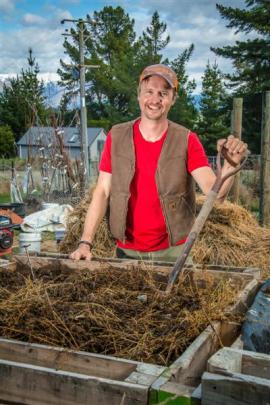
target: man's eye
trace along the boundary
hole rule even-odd
[[[162,92],[161,93],[162,98],[163,97],[167,97],[168,96],[168,92],[166,91]]]

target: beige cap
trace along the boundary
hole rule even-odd
[[[163,64],[154,64],[156,65],[151,65],[146,67],[142,72],[140,76],[139,83],[140,83],[145,79],[153,75],[157,75],[165,79],[169,84],[169,85],[177,91],[178,89],[179,83],[176,74],[172,69],[167,66]]]

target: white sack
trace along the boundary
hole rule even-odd
[[[29,215],[25,217],[21,225],[21,229],[25,232],[36,232],[49,231],[53,232],[60,228],[66,227],[66,223],[67,215],[73,210],[72,206],[67,204],[63,204],[56,207],[47,208]]]

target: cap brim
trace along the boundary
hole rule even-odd
[[[161,77],[165,80],[167,81],[167,82],[171,87],[172,88],[176,88],[175,86],[169,78],[165,75],[161,73],[154,72],[152,73],[147,74],[141,78],[141,82],[142,81],[147,78],[155,75]]]

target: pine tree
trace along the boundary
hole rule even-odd
[[[2,158],[6,158],[13,157],[15,154],[15,142],[14,135],[11,129],[8,125],[4,125],[6,126],[0,126],[0,157]]]
[[[243,9],[227,7],[217,4],[217,8],[223,18],[229,20],[227,28],[236,28],[236,32],[243,32],[247,34],[251,32],[256,32],[260,38],[250,39],[243,41],[236,41],[235,45],[231,46],[226,46],[222,48],[210,48],[217,54],[226,58],[232,59],[233,65],[235,68],[235,74],[228,75],[233,86],[240,85],[241,89],[248,93],[259,93],[270,88],[270,4],[269,0],[244,0],[248,9]]]
[[[3,91],[0,95],[0,125],[9,125],[15,135],[16,142],[21,137],[30,126],[35,125],[39,125],[41,120],[45,119],[46,113],[46,107],[44,101],[44,83],[38,79],[37,75],[39,71],[39,67],[32,55],[32,50],[29,48],[29,53],[28,62],[29,66],[26,70],[22,69],[20,74],[15,78],[9,79],[7,83],[4,84]]]
[[[160,53],[168,44],[170,40],[170,36],[166,34],[167,27],[166,23],[160,21],[160,17],[157,11],[155,11],[152,16],[151,23],[142,34],[142,37],[139,39],[140,43],[140,57],[142,68],[148,65],[160,63],[162,58],[162,54]]]
[[[87,69],[86,75],[87,89],[87,98],[88,114],[90,120],[107,119],[110,124],[131,118],[132,112],[130,105],[135,105],[136,93],[137,72],[135,66],[135,40],[134,21],[124,11],[121,7],[114,8],[109,6],[98,12],[94,11],[93,18],[96,23],[85,27],[85,63],[92,65],[99,65],[99,69]],[[72,43],[66,39],[64,43],[65,51],[70,57],[75,67],[78,66],[79,61],[78,38],[78,29],[71,29]],[[67,86],[67,90],[74,91],[74,83],[76,81],[72,75],[72,69],[62,61],[60,61],[62,69],[57,70],[62,80],[60,84]]]
[[[211,48],[216,54],[231,59],[234,67],[234,73],[226,76],[230,81],[230,85],[234,90],[234,96],[243,97],[244,101],[243,106],[243,137],[248,143],[251,150],[255,153],[260,153],[260,143],[262,92],[270,89],[270,4],[269,0],[245,0],[246,5],[246,9],[227,7],[218,4],[217,8],[223,18],[229,21],[227,28],[235,28],[236,32],[253,33],[257,33],[258,37],[254,39],[248,38],[244,41],[236,41],[234,45],[221,48]]]
[[[227,116],[226,115],[226,97],[227,99],[225,88],[223,82],[223,76],[216,62],[211,66],[208,60],[203,77],[202,84],[202,89],[200,103],[200,116],[197,128],[198,133],[201,137],[207,153],[211,155],[216,154],[216,143],[218,139],[225,137],[229,134],[229,129],[226,125]]]
[[[169,118],[174,121],[190,128],[194,128],[195,123],[197,119],[197,110],[194,104],[193,98],[192,94],[196,87],[195,80],[190,80],[186,72],[186,66],[191,57],[194,50],[194,44],[191,44],[189,48],[186,49],[175,59],[170,63],[171,68],[176,72],[178,78],[179,84],[179,88],[175,104],[169,114]]]

